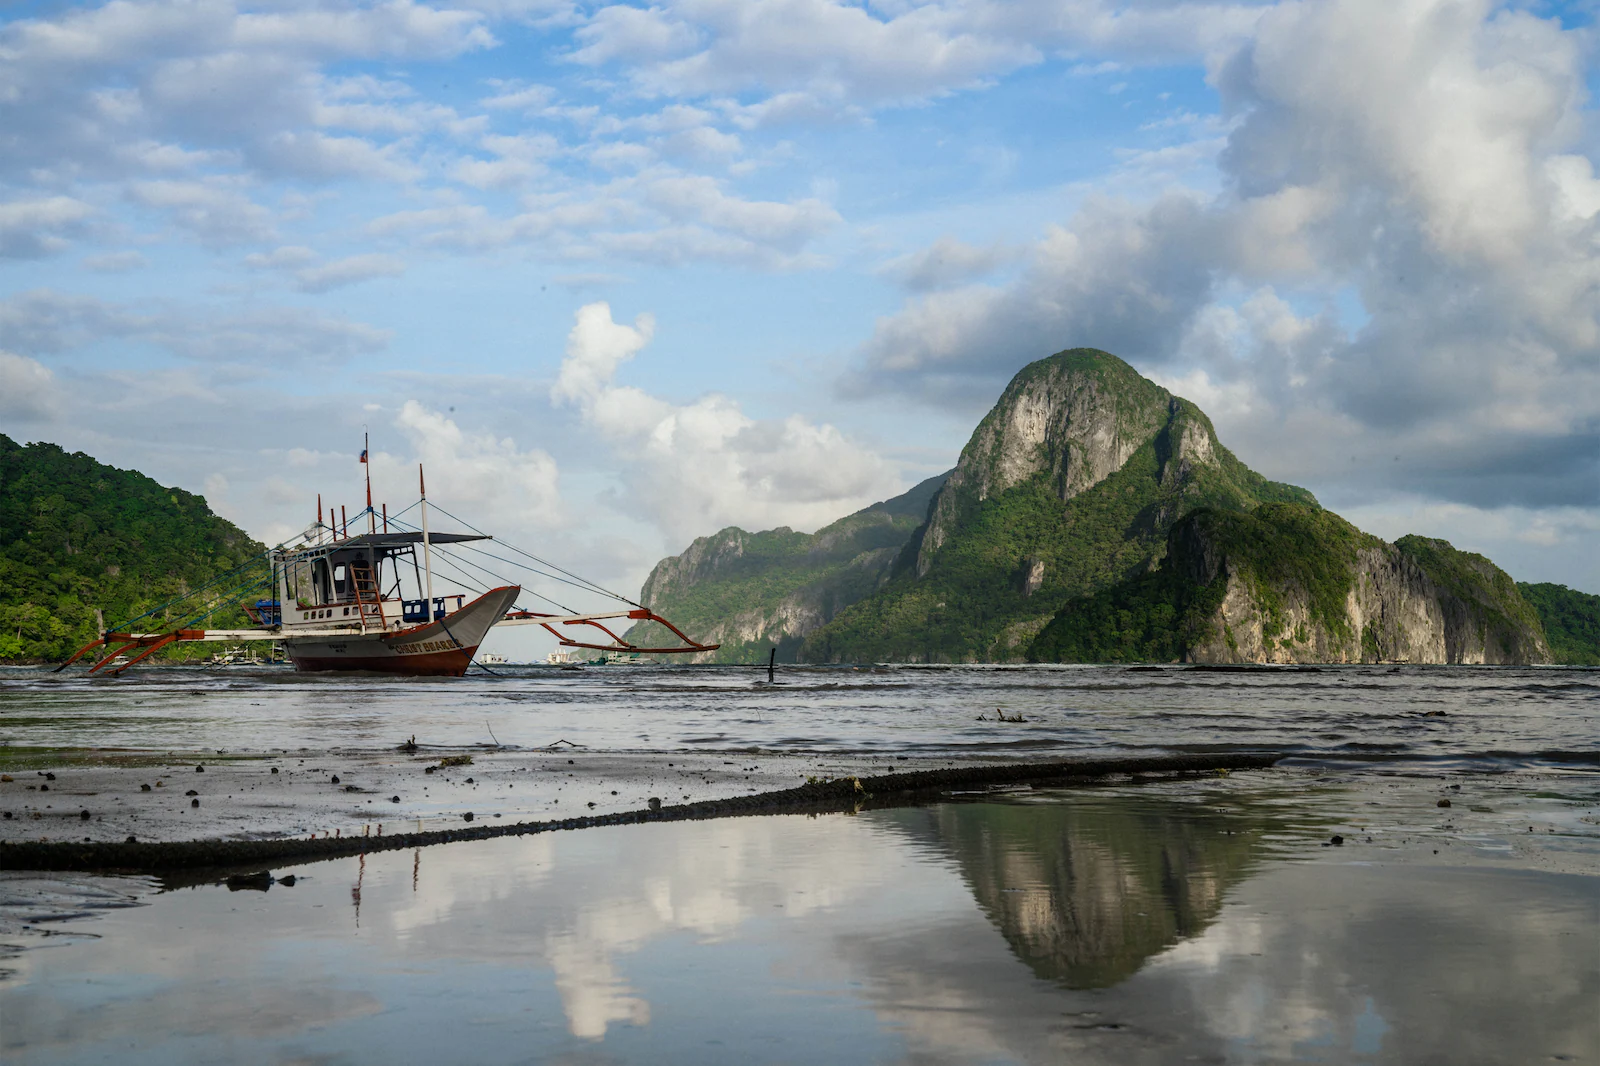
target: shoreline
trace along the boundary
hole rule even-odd
[[[1184,775],[1270,768],[1285,756],[1275,752],[1187,755],[995,763],[915,769],[890,774],[837,776],[792,787],[669,805],[656,796],[646,808],[497,824],[476,824],[476,811],[461,819],[461,827],[390,833],[351,835],[233,839],[217,837],[184,840],[70,841],[0,840],[0,870],[154,873],[181,870],[219,871],[264,863],[309,860],[462,841],[645,822],[695,820],[755,814],[814,813],[911,803],[959,786],[1058,786],[1122,775]]]

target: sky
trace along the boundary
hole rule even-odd
[[[269,544],[304,528],[324,501],[359,508],[365,430],[379,500],[410,504],[420,461],[437,504],[501,537],[633,596],[655,560],[725,526],[812,529],[952,466],[972,428],[1025,363],[1073,346],[1105,348],[1210,413],[1222,441],[1259,472],[1309,487],[1327,505],[1376,535],[1430,534],[1488,555],[1516,577],[1600,592],[1600,180],[1596,179],[1594,5],[1446,0],[1310,0],[1274,3],[1075,0],[664,0],[648,5],[512,0],[350,2],[122,0],[90,5],[26,0],[0,5],[0,432],[54,443],[204,494],[211,506]]]

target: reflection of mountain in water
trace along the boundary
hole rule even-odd
[[[1137,972],[1147,958],[1203,930],[1218,913],[1225,891],[1248,872],[1250,855],[1263,828],[1258,823],[1181,804],[1119,798],[1109,801],[1077,797],[1053,802],[945,804],[908,814],[906,827],[919,837],[936,836],[939,847],[954,856],[980,907],[998,927],[1014,952],[1039,976],[1075,988],[1111,987]]]

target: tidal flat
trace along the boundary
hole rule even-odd
[[[649,669],[595,676],[468,679],[459,688],[167,671],[132,684],[53,687],[37,675],[0,683],[7,808],[96,798],[159,770],[167,783],[139,800],[170,805],[188,788],[223,789],[294,772],[315,805],[287,805],[280,832],[359,832],[367,798],[324,779],[343,767],[366,789],[381,764],[431,797],[404,817],[459,825],[462,797],[484,817],[534,817],[581,800],[630,809],[671,779],[696,798],[746,795],[811,777],[1078,758],[1282,751],[1277,767],[1169,777],[1111,777],[1070,787],[951,788],[907,802],[865,799],[842,810],[588,828],[236,869],[136,874],[0,871],[0,1056],[8,1062],[920,1062],[1598,1062],[1600,1049],[1600,765],[1593,728],[1600,679],[1594,671],[1275,671],[1244,675],[1122,668],[793,671],[787,692],[729,672]],[[186,825],[192,836],[250,833],[215,817]],[[489,707],[494,746],[464,734]],[[471,766],[424,774],[450,752],[473,754]],[[186,718],[184,759],[167,742]],[[395,752],[412,733],[433,751]],[[47,819],[9,819],[34,834]]]

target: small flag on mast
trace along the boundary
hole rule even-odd
[[[368,463],[368,450],[364,448],[359,457],[359,462],[364,464]]]

